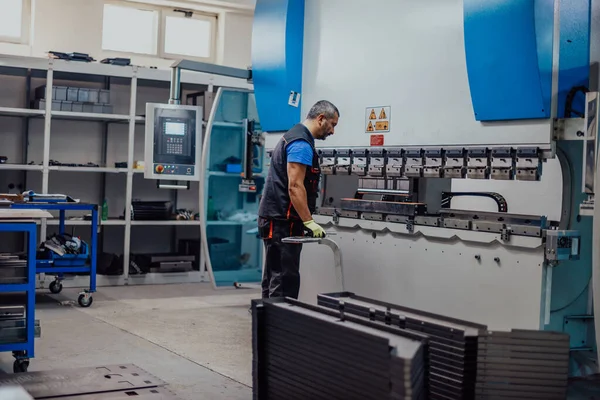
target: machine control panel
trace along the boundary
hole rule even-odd
[[[195,106],[148,103],[146,107],[146,133],[145,154],[146,160],[145,179],[158,179],[165,178],[191,181],[199,180],[199,172],[200,152],[202,141],[202,108]]]

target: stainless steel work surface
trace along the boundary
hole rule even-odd
[[[49,371],[34,372],[9,375],[0,375],[0,386],[20,385],[32,396],[36,399],[49,399],[60,396],[68,396],[100,393],[149,388],[164,386],[165,382],[153,376],[132,364],[114,365],[74,369],[64,369]]]

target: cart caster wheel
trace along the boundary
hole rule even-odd
[[[50,292],[54,294],[58,294],[62,291],[63,287],[62,283],[61,283],[58,281],[54,281],[50,283],[49,288]]]
[[[14,361],[13,368],[13,372],[16,373],[23,373],[27,372],[29,365],[29,360],[27,359],[19,359]]]
[[[85,294],[80,294],[78,298],[78,304],[82,307],[86,308],[91,306],[93,301],[93,299],[91,295],[89,294],[87,294],[83,293]]]

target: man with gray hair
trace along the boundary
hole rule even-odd
[[[262,298],[279,297],[297,298],[300,286],[299,268],[302,245],[282,243],[281,239],[292,236],[303,236],[305,231],[316,237],[324,237],[325,231],[311,218],[316,208],[321,170],[314,140],[325,140],[328,136],[333,135],[340,115],[338,110],[331,102],[323,100],[313,105],[304,121],[296,125],[284,134],[273,150],[268,174],[259,209],[258,229],[265,246],[266,260],[263,273],[262,290]]]

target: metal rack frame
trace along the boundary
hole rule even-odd
[[[26,372],[29,364],[29,359],[35,357],[34,344],[35,330],[35,319],[36,263],[37,227],[35,221],[10,221],[0,220],[0,232],[23,232],[28,234],[27,247],[27,283],[23,284],[0,284],[0,293],[12,293],[25,292],[27,297],[26,312],[26,330],[27,340],[23,342],[4,344],[0,344],[0,352],[12,352],[15,358],[15,362],[13,368],[15,372]]]
[[[51,110],[51,102],[47,102],[45,110],[28,109],[26,104],[24,108],[0,107],[0,117],[13,117],[27,119],[44,119],[43,146],[43,165],[7,164],[0,164],[0,174],[2,170],[34,171],[42,173],[42,192],[49,191],[49,175],[51,171],[64,171],[84,173],[126,173],[125,210],[130,210],[133,197],[133,176],[144,172],[133,168],[136,125],[145,124],[145,116],[136,115],[137,95],[139,87],[157,87],[165,89],[164,103],[168,103],[171,72],[167,69],[157,69],[134,66],[115,66],[98,63],[88,63],[51,59],[0,55],[0,75],[22,76],[26,78],[26,91],[31,91],[31,78],[46,78],[46,97],[51,99],[51,92],[54,80],[90,81],[100,83],[109,78],[112,83],[130,85],[129,114],[102,114],[60,111]],[[74,120],[94,122],[127,124],[127,168],[113,168],[104,166],[99,168],[54,166],[50,166],[50,140],[53,120]],[[197,226],[200,235],[200,221],[132,221],[130,213],[126,212],[124,220],[110,219],[99,223],[100,230],[103,225],[124,227],[123,272],[122,276],[98,276],[97,282],[98,286],[117,285],[197,282],[208,281],[208,274],[202,269],[186,273],[153,273],[130,277],[128,268],[130,256],[131,226]],[[188,87],[206,86],[210,93],[216,87],[226,87],[244,89],[252,89],[252,84],[237,78],[198,72],[181,71],[181,86]],[[78,277],[65,283],[65,287],[86,287],[87,277]],[[42,219],[40,236],[45,238],[48,225],[53,225],[57,222]],[[90,221],[65,221],[64,225],[89,225]],[[44,288],[49,282],[42,278],[39,284]],[[25,123],[24,133],[27,138],[28,123]]]

